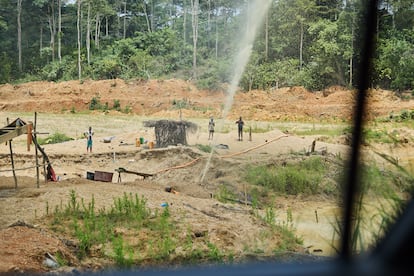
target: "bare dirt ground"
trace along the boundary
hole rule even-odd
[[[329,123],[346,124],[351,118],[354,93],[337,87],[315,93],[296,87],[236,94],[233,107],[226,119],[219,118],[226,95],[222,92],[200,91],[190,83],[178,80],[155,80],[144,82],[125,82],[121,80],[87,81],[81,84],[77,81],[57,83],[39,82],[25,84],[0,86],[0,113],[4,126],[7,118],[14,120],[17,116],[26,121],[34,121],[33,112],[38,112],[37,127],[39,132],[51,133],[59,132],[75,139],[68,142],[43,146],[59,178],[58,182],[45,182],[42,175],[37,189],[33,144],[28,153],[25,137],[13,139],[16,167],[26,169],[17,171],[18,189],[14,189],[15,184],[10,169],[9,146],[0,145],[0,272],[43,272],[52,270],[43,264],[46,254],[62,253],[73,267],[100,269],[104,264],[91,258],[79,263],[65,240],[46,230],[42,221],[47,209],[67,201],[71,189],[87,201],[94,197],[98,208],[111,205],[114,198],[130,192],[145,196],[150,208],[160,208],[162,203],[168,203],[175,219],[192,226],[193,231],[207,231],[209,238],[222,249],[230,250],[241,256],[246,249],[262,248],[264,256],[271,253],[279,238],[258,239],[264,227],[251,213],[251,207],[243,204],[225,204],[213,199],[220,186],[225,184],[242,195],[245,183],[240,177],[240,170],[247,164],[261,164],[291,160],[291,152],[308,151],[315,137],[294,136],[295,129]],[[307,250],[314,254],[332,255],[332,219],[340,210],[335,200],[320,196],[311,198],[295,197],[281,197],[276,199],[278,221],[285,221],[287,209],[292,210],[295,226],[304,243],[304,248],[298,248],[298,252]],[[145,128],[141,122],[150,119],[177,119],[181,118],[199,124],[198,132],[188,134],[188,146],[176,146],[163,149],[148,149],[147,145],[136,146],[136,138],[143,137],[148,141],[155,141],[153,129]],[[414,109],[414,101],[404,101],[387,91],[370,91],[368,118],[387,116],[392,112]],[[317,141],[316,150],[346,157],[349,147],[340,138],[337,142]],[[110,106],[118,99],[122,109],[128,106],[131,111],[129,115],[114,111],[104,112],[100,111],[86,112],[93,97]],[[244,141],[238,142],[234,121],[241,115],[249,128],[264,130],[253,134],[251,142],[246,132]],[[87,171],[114,172],[112,182],[99,182],[86,179]],[[86,145],[82,134],[90,124],[95,132],[93,153],[86,153]],[[144,180],[134,174],[121,174],[122,182],[118,182],[118,175],[114,170],[120,167],[133,171],[155,174],[152,178]],[[209,164],[209,155],[197,149],[196,144],[227,145],[228,149],[217,148]],[[405,153],[405,158],[411,158],[412,131],[406,130],[409,141],[406,146],[392,149],[396,154]],[[213,141],[208,141],[207,124],[209,116],[216,118],[216,133]],[[180,193],[174,194],[165,192],[165,187],[173,187]],[[110,144],[103,142],[112,136]],[[320,215],[315,222],[315,211]],[[184,108],[177,109],[177,102]],[[181,168],[174,167],[189,164]]]
[[[206,117],[211,116],[220,117],[221,109],[227,93],[216,91],[200,91],[191,83],[176,79],[166,80],[134,81],[127,82],[118,79],[114,80],[93,81],[87,80],[82,83],[78,81],[71,81],[58,83],[48,82],[35,82],[16,85],[5,84],[0,86],[0,111],[27,112],[31,111],[44,112],[63,112],[87,110],[93,97],[98,98],[102,104],[108,103],[110,108],[115,100],[119,100],[121,107],[129,106],[135,114],[144,116],[168,117],[177,115],[177,109],[172,108],[174,102],[185,102],[187,107],[185,116],[189,118]],[[254,90],[248,93],[237,93],[234,100],[234,104],[227,118],[232,120],[241,116],[245,119],[255,121],[271,121],[280,120],[284,121],[305,120],[350,120],[355,92],[338,87],[332,87],[323,91],[313,93],[301,87],[290,87],[265,91]],[[370,105],[366,117],[371,118],[388,115],[393,111],[413,108],[412,101],[404,101],[397,97],[389,91],[375,90],[369,92]]]

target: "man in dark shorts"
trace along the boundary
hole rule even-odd
[[[241,116],[237,122],[236,120],[236,124],[238,124],[238,141],[242,141],[243,139],[243,129],[244,123]]]

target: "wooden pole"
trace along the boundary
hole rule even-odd
[[[39,163],[38,156],[37,139],[37,133],[36,135],[37,129],[37,112],[35,112],[34,124],[33,128],[34,132],[34,140],[36,141],[35,144],[35,152],[36,168],[37,186],[38,189],[40,187],[39,180]]]
[[[45,158],[43,156],[43,168],[44,178],[45,184],[46,184],[48,180],[47,176],[48,177],[47,175],[46,162]]]
[[[12,144],[12,140],[9,140],[10,155],[11,159],[12,170],[15,184],[15,188],[16,190],[18,186],[17,182],[17,179],[15,171],[14,160],[13,155]]]
[[[32,132],[33,126],[32,122],[29,122],[27,126],[27,151],[30,151],[30,145],[32,142]]]
[[[311,153],[314,153],[315,151],[316,141],[315,139],[312,143],[311,149]]]
[[[15,171],[14,162],[12,147],[12,141],[11,138],[9,141],[9,145],[11,161],[12,169],[15,184],[15,188],[16,190],[18,186],[17,182],[17,179]],[[7,116],[6,122],[7,120],[7,125],[9,125],[9,119]]]
[[[247,206],[247,192],[246,183],[244,183],[244,191],[245,203],[246,208]]]
[[[277,137],[264,143],[247,149],[240,152],[230,154],[221,156],[218,156],[222,158],[226,158],[233,157],[234,156],[243,154],[256,149],[264,146],[275,141],[285,137],[288,137],[288,135],[281,135]]]
[[[9,119],[7,116],[6,120],[6,124],[9,125]],[[5,144],[7,147],[7,141],[6,139]]]

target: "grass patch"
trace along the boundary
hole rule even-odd
[[[394,162],[395,167],[396,165],[397,170],[390,168],[381,168],[374,164],[362,164],[361,170],[362,172],[361,191],[363,194],[380,196],[386,198],[394,198],[396,195],[396,193],[411,193],[414,186],[414,181],[413,176],[402,167],[398,165],[398,161],[392,160],[388,157],[387,157],[390,162]]]
[[[55,144],[64,142],[72,140],[74,140],[75,139],[71,138],[64,134],[63,133],[55,132],[55,133],[45,138],[41,138],[37,137],[37,140],[40,145],[49,144]]]
[[[330,127],[322,128],[321,127],[317,128],[314,127],[310,129],[296,130],[292,131],[297,135],[302,136],[309,136],[320,135],[332,137],[336,137],[341,135],[345,133],[348,129],[346,128],[338,127],[334,128]]]
[[[246,181],[254,185],[261,186],[265,188],[281,194],[294,195],[302,194],[311,195],[320,192],[319,187],[324,177],[328,167],[324,160],[320,157],[311,157],[294,164],[287,164],[284,166],[260,166],[248,168],[245,177]]]
[[[257,125],[259,124],[255,124],[249,127],[244,128],[244,132],[245,132],[249,133],[251,129],[251,133],[265,133],[273,130],[272,126],[270,124],[266,124],[268,125],[264,127]]]
[[[200,150],[203,152],[210,153],[212,151],[212,147],[210,145],[196,144],[195,146]]]
[[[248,167],[244,176],[245,180],[254,186],[250,190],[251,196],[259,201],[259,199],[269,198],[272,192],[282,195],[309,195],[324,194],[330,196],[336,196],[341,194],[341,183],[344,183],[343,178],[343,173],[344,169],[342,160],[332,160],[318,156],[311,156],[294,163],[279,165],[264,165],[252,167]],[[375,196],[385,197],[393,195],[397,192],[402,193],[408,192],[413,184],[411,179],[408,173],[404,173],[398,170],[391,170],[388,168],[381,168],[374,164],[366,164],[361,164],[362,174],[362,192]],[[395,159],[394,163],[399,163]]]
[[[364,143],[368,144],[371,143],[384,143],[388,144],[393,143],[395,144],[398,143],[398,134],[394,132],[389,133],[385,130],[369,129],[364,129],[363,132],[363,138]]]
[[[217,263],[223,263],[224,261],[224,254],[218,249],[216,245],[210,242],[207,242],[207,246],[209,250],[208,249],[207,256],[208,260]]]
[[[377,119],[381,122],[405,122],[409,121],[413,122],[414,120],[414,110],[402,110],[398,113],[391,112],[387,117]]]
[[[204,113],[208,112],[209,111],[214,111],[214,108],[210,107],[204,107],[194,106],[191,108],[195,111],[200,111]]]
[[[146,265],[150,263],[154,265],[166,264],[211,263],[223,263],[234,260],[233,253],[223,250],[211,241],[207,234],[200,238],[193,235],[191,229],[187,225],[187,235],[181,235],[180,225],[171,218],[169,207],[152,209],[148,208],[146,198],[130,193],[114,199],[112,205],[107,209],[96,210],[94,197],[87,203],[77,195],[75,191],[71,190],[66,204],[61,203],[51,212],[47,203],[49,228],[66,236],[70,236],[77,240],[76,251],[78,258],[83,259],[91,256],[110,260],[114,266],[122,268],[130,268],[141,264]],[[68,263],[62,256],[61,264]],[[176,253],[178,247],[183,249]]]
[[[234,202],[238,200],[238,199],[237,195],[230,190],[227,186],[226,184],[221,184],[223,185],[220,185],[219,189],[215,197],[218,201],[225,203],[230,202]]]
[[[254,212],[259,219],[260,219],[270,227],[270,233],[263,233],[263,235],[277,235],[280,237],[280,241],[277,245],[273,250],[274,254],[279,254],[287,252],[294,252],[298,245],[303,245],[303,239],[302,239],[296,235],[296,230],[293,224],[293,215],[291,209],[286,210],[286,220],[278,220],[273,206],[269,205],[264,208],[264,213],[261,217],[258,212]]]
[[[377,123],[363,129],[363,143],[366,144],[374,143],[395,144],[401,143],[399,137],[399,132],[394,128],[405,126],[410,128],[414,127],[414,120],[392,121],[387,120],[386,122],[378,119]],[[335,127],[316,127],[305,129],[292,131],[295,135],[304,136],[324,136],[329,138],[333,138],[338,137],[342,135],[347,135],[351,136],[352,132],[352,127],[350,126],[345,127],[337,126]],[[381,128],[378,127],[378,122],[381,122]],[[383,125],[387,123],[388,121],[387,125]]]
[[[152,212],[146,205],[146,199],[137,195],[125,194],[121,197],[115,199],[109,210],[102,209],[97,211],[95,207],[95,202],[94,197],[87,205],[83,199],[79,199],[74,190],[71,190],[69,197],[68,203],[65,205],[56,206],[53,217],[50,221],[53,230],[60,232],[65,232],[69,229],[70,234],[79,240],[77,254],[80,259],[91,253],[91,249],[94,245],[105,244],[110,244],[114,254],[106,257],[112,258],[116,264],[124,266],[130,266],[132,257],[126,258],[125,254],[130,255],[130,250],[124,240],[115,235],[115,229],[155,229],[152,233],[166,232],[165,227],[169,227],[164,218],[160,219],[164,213],[160,215],[156,212],[152,220],[150,217]]]
[[[131,267],[133,263],[133,251],[131,247],[126,247],[123,239],[122,236],[114,237],[112,241],[114,253],[114,257],[116,265],[119,267]]]

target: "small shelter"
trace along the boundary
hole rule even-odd
[[[170,145],[177,145],[181,144],[183,145],[187,145],[187,131],[195,132],[198,128],[196,124],[191,122],[185,121],[180,121],[162,120],[154,121],[145,121],[144,124],[145,127],[155,127],[156,147],[160,148],[169,146]]]

